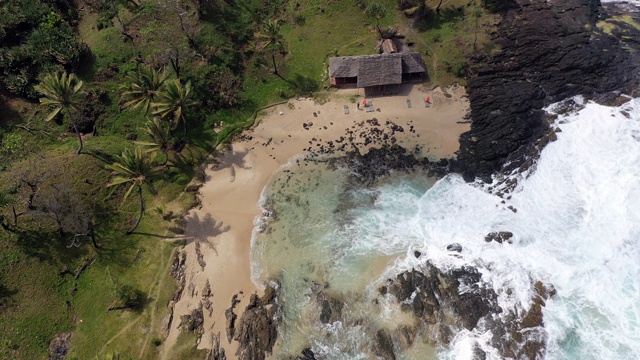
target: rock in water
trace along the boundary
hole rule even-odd
[[[296,358],[296,360],[316,360],[315,355],[311,349],[307,348],[302,351],[302,355]]]
[[[449,269],[445,271],[439,269],[428,261],[420,271],[414,269],[400,274],[389,283],[381,293],[383,297],[387,292],[395,297],[403,311],[411,312],[419,321],[419,325],[412,327],[402,327],[392,334],[377,332],[374,348],[375,354],[386,359],[389,354],[382,349],[393,349],[393,340],[398,339],[396,346],[403,348],[411,347],[414,337],[420,333],[426,334],[432,342],[445,346],[449,345],[456,333],[464,329],[469,330],[479,327],[481,332],[490,331],[493,335],[491,345],[497,349],[502,358],[529,359],[541,359],[545,348],[545,338],[542,308],[546,300],[555,294],[555,289],[540,282],[531,285],[537,294],[531,300],[530,310],[520,314],[504,314],[504,310],[498,305],[496,292],[482,281],[482,275],[476,267],[468,266]],[[476,344],[473,349],[474,359],[486,359],[486,353]]]
[[[500,232],[492,232],[486,235],[485,237],[485,241],[488,242],[494,241],[500,243],[506,242],[510,244],[512,243],[511,237],[512,238],[514,233],[506,231],[502,231]]]
[[[449,245],[448,244],[447,249],[448,251],[461,253],[462,252],[462,248],[461,244],[457,243],[453,243]]]
[[[379,330],[376,334],[374,350],[375,355],[379,356],[382,360],[395,360],[396,358],[394,353],[393,342],[391,337],[386,330]]]

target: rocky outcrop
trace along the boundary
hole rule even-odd
[[[316,299],[320,306],[320,320],[323,324],[332,323],[336,322],[341,320],[342,316],[342,311],[344,304],[344,302],[339,295],[332,294],[325,291],[321,291],[315,295]]]
[[[494,241],[498,243],[501,243],[506,242],[510,244],[512,243],[513,232],[503,231],[499,231],[501,232],[492,232],[488,234],[484,237],[486,242],[490,242]]]
[[[237,295],[233,295],[231,301],[231,308],[226,309],[225,313],[226,325],[225,327],[228,341],[230,344],[235,334],[235,326],[237,315],[233,312],[238,303],[240,302]]]
[[[239,342],[239,346],[237,354],[239,360],[264,360],[267,354],[271,354],[274,345],[277,338],[277,328],[279,320],[277,298],[277,293],[274,287],[268,286],[263,296],[260,299],[256,294],[252,294],[250,301],[240,319],[233,339]]]
[[[465,329],[493,333],[491,344],[497,350],[502,358],[527,359],[542,359],[545,347],[545,335],[542,309],[549,298],[555,295],[555,290],[539,281],[532,285],[536,295],[532,298],[529,310],[517,314],[511,311],[505,314],[503,309],[498,305],[496,292],[482,281],[482,276],[476,268],[469,266],[454,268],[444,271],[427,261],[420,269],[403,272],[393,279],[388,279],[388,285],[380,288],[380,295],[393,295],[403,311],[413,314],[417,322],[414,326],[402,326],[393,333],[377,332],[374,344],[374,354],[385,359],[394,359],[393,348],[405,349],[411,346],[417,336],[425,336],[427,341],[444,346],[448,345],[458,331]],[[476,344],[473,349],[474,359],[486,359],[486,353]]]
[[[212,347],[205,358],[205,360],[225,360],[227,359],[226,354],[224,348],[221,347],[220,342],[220,333],[216,333],[218,334],[212,335],[212,341],[213,345]]]
[[[316,360],[315,355],[311,349],[308,348],[303,350],[301,356],[297,357],[296,360]]]
[[[638,81],[638,61],[626,47],[638,47],[637,42],[620,43],[626,38],[607,34],[596,26],[598,21],[605,16],[598,0],[563,0],[550,2],[543,0],[509,0],[503,18],[494,37],[494,41],[501,50],[495,55],[474,59],[476,74],[468,81],[467,88],[471,109],[470,115],[472,120],[471,130],[461,136],[461,146],[455,170],[462,173],[467,182],[477,177],[489,183],[492,174],[498,171],[509,173],[523,164],[531,151],[530,146],[547,133],[548,125],[541,110],[543,106],[580,94],[593,97],[613,90],[631,91]],[[639,30],[627,29],[635,33],[625,33],[628,39],[638,38]]]
[[[204,323],[203,305],[201,301],[197,308],[193,309],[191,313],[180,317],[181,321],[180,327],[182,327],[186,331],[192,333],[202,334],[204,331],[203,327]]]
[[[493,290],[481,287],[481,274],[474,267],[464,267],[445,272],[440,270],[428,261],[421,271],[414,270],[400,274],[387,286],[387,291],[396,298],[404,310],[412,311],[414,315],[436,330],[440,330],[439,338],[448,343],[449,329],[441,328],[441,326],[472,330],[477,324],[479,319],[490,313],[496,313],[500,312],[495,300],[497,296]]]

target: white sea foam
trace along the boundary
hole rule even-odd
[[[316,270],[321,267],[332,285],[337,278],[356,274],[352,282],[369,282],[368,294],[375,294],[382,281],[402,271],[420,267],[426,258],[442,269],[468,264],[475,265],[498,294],[498,302],[503,309],[521,311],[529,308],[533,294],[532,284],[539,280],[555,287],[558,295],[547,301],[543,310],[548,359],[637,359],[640,352],[640,152],[640,100],[635,99],[617,108],[589,103],[580,111],[559,116],[555,126],[559,128],[558,139],[544,149],[533,173],[523,177],[508,201],[491,194],[482,186],[465,183],[458,175],[448,175],[424,192],[424,186],[405,180],[392,181],[375,189],[359,190],[360,195],[373,201],[365,205],[358,205],[350,211],[348,223],[340,228],[324,231],[310,242],[317,253],[317,264],[308,267]],[[437,357],[444,359],[467,359],[476,343],[486,352],[489,359],[498,359],[499,355],[489,344],[490,334],[465,330],[457,335],[448,350],[441,351]],[[362,332],[341,328],[342,338],[312,338],[313,347],[329,358],[348,346],[356,347]],[[367,278],[361,267],[363,259],[395,255],[399,258],[383,273]],[[486,243],[484,236],[492,231],[510,231],[514,233],[513,244]],[[463,249],[459,257],[445,250],[450,243],[460,243]],[[384,302],[379,317],[382,322],[394,314]],[[423,254],[419,259],[413,255],[416,249]],[[314,261],[312,256],[304,261]]]
[[[454,174],[443,179],[421,196],[402,186],[383,188],[373,209],[365,210],[354,224],[357,242],[353,252],[377,250],[388,254],[409,248],[408,255],[385,275],[419,267],[423,259],[413,257],[413,249],[418,249],[441,268],[469,263],[479,266],[485,281],[489,281],[498,292],[500,305],[506,309],[528,309],[532,295],[532,283],[538,280],[554,285],[559,293],[544,309],[546,329],[549,341],[547,359],[632,359],[640,354],[640,230],[640,127],[639,100],[633,100],[617,109],[590,103],[581,111],[559,117],[557,125],[561,130],[558,141],[548,145],[543,152],[534,174],[522,181],[511,199],[505,201],[465,182]],[[514,244],[485,243],[484,236],[493,231],[510,231],[514,233]],[[454,257],[446,251],[446,246],[455,242],[463,244],[462,258]],[[462,354],[467,342],[462,335],[451,353]],[[515,290],[507,295],[506,288]]]

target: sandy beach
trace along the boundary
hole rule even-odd
[[[366,98],[377,111],[369,112],[359,110],[353,100],[361,101],[365,98],[363,89],[348,89],[336,91],[322,105],[311,99],[296,99],[269,109],[266,115],[259,117],[259,123],[245,134],[245,140],[234,142],[229,149],[214,155],[219,163],[206,169],[206,181],[199,191],[202,207],[190,211],[186,216],[187,224],[185,236],[188,240],[182,251],[186,252],[185,286],[179,300],[175,303],[173,320],[164,344],[163,359],[170,359],[180,331],[181,316],[191,313],[203,300],[202,291],[208,281],[212,294],[210,308],[204,310],[204,331],[198,349],[212,348],[214,335],[220,333],[220,346],[224,348],[228,359],[236,359],[237,342],[228,343],[225,329],[226,323],[225,312],[231,305],[232,296],[237,295],[240,301],[235,311],[240,318],[251,294],[260,291],[251,280],[250,262],[251,239],[255,218],[261,215],[258,203],[262,192],[275,172],[297,155],[302,154],[312,141],[334,140],[344,134],[346,129],[361,126],[364,121],[375,117],[380,121],[390,120],[404,127],[413,126],[414,132],[404,131],[395,135],[397,142],[408,148],[421,143],[424,147],[422,154],[434,159],[453,156],[458,148],[458,136],[470,128],[464,117],[468,109],[468,103],[463,87],[427,90],[421,85],[404,85],[399,94]],[[429,96],[433,105],[425,108],[424,99]],[[345,114],[344,105],[349,107],[349,114]],[[313,123],[303,128],[303,123]],[[407,99],[412,103],[409,109]]]

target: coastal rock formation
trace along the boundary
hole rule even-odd
[[[506,231],[502,231],[500,232],[492,232],[485,236],[485,240],[486,242],[490,242],[494,241],[498,243],[508,242],[507,243],[511,244],[512,242],[513,233]]]
[[[555,290],[539,281],[532,285],[535,293],[528,310],[518,314],[511,311],[507,313],[498,305],[496,292],[482,281],[482,276],[478,269],[468,266],[442,270],[427,261],[420,270],[407,271],[388,281],[388,285],[379,288],[381,296],[393,295],[402,310],[412,314],[418,322],[413,326],[403,326],[391,335],[383,331],[376,334],[374,353],[385,359],[394,359],[394,346],[401,349],[411,346],[416,336],[424,336],[427,341],[447,346],[453,338],[454,334],[463,329],[484,332],[490,331],[493,335],[490,343],[500,354],[502,358],[529,359],[542,359],[545,347],[545,336],[542,309],[548,299],[555,295]],[[477,344],[473,350],[475,359],[482,359],[487,356]]]
[[[470,330],[476,327],[479,319],[490,313],[496,313],[501,312],[496,303],[496,294],[491,290],[480,286],[481,275],[478,270],[472,267],[457,268],[444,273],[428,261],[421,271],[415,270],[405,272],[397,276],[387,287],[387,291],[391,294],[401,303],[404,310],[411,311],[418,318],[437,329],[442,325]],[[440,338],[447,341],[450,334],[440,332]],[[466,289],[463,293],[461,287]]]
[[[267,354],[271,354],[274,345],[277,338],[277,328],[279,320],[277,298],[277,290],[273,287],[269,285],[260,299],[256,294],[252,294],[249,304],[240,318],[235,334],[234,339],[239,342],[238,354],[238,359],[243,360],[264,360]]]
[[[550,2],[542,0],[515,0],[504,13],[493,40],[501,50],[495,55],[474,59],[476,75],[468,80],[467,89],[471,107],[470,116],[472,120],[471,130],[461,136],[461,146],[455,168],[468,182],[478,178],[490,183],[492,174],[498,171],[508,174],[522,165],[531,151],[530,146],[547,133],[548,125],[541,110],[543,106],[580,94],[590,97],[616,90],[629,93],[638,80],[638,59],[626,48],[637,49],[639,44],[630,40],[638,37],[639,29],[626,29],[625,36],[600,29],[597,22],[607,17],[598,0],[563,0]]]

